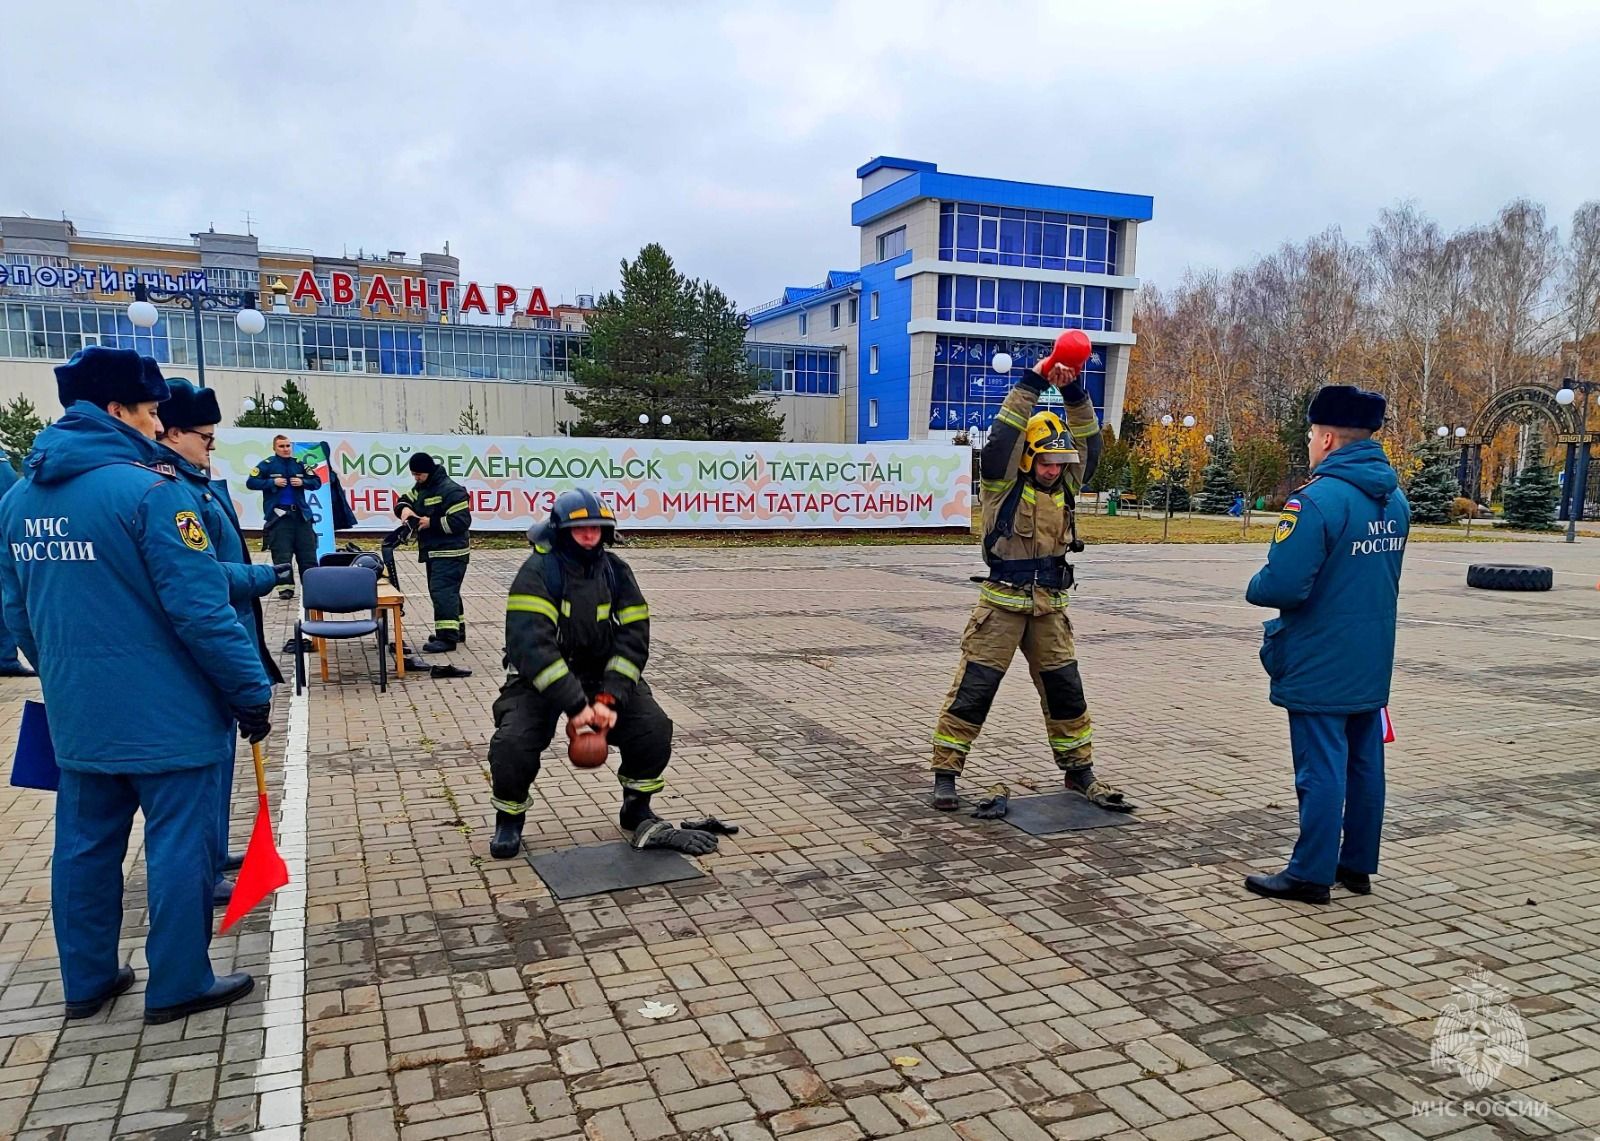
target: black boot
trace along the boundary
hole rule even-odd
[[[1371,880],[1368,874],[1354,871],[1339,864],[1336,873],[1336,878],[1341,885],[1354,894],[1366,895],[1371,893]]]
[[[435,654],[452,652],[455,648],[455,643],[436,635],[422,646],[422,653]]]
[[[499,859],[513,858],[520,852],[522,845],[522,836],[525,820],[525,814],[513,814],[496,810],[496,829],[490,844],[490,852],[493,857]]]
[[[934,779],[933,807],[941,811],[955,811],[959,805],[956,789],[956,774],[949,772],[935,772]]]
[[[624,788],[622,804],[619,814],[619,825],[624,831],[632,832],[639,828],[642,823],[655,817],[651,803],[652,794]]]
[[[1328,904],[1330,900],[1329,888],[1325,885],[1314,884],[1291,876],[1286,872],[1267,875],[1251,875],[1246,877],[1244,882],[1247,890],[1265,897],[1312,904]]]

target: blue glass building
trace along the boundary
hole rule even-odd
[[[1061,329],[1085,330],[1096,348],[1085,378],[1103,420],[1119,424],[1133,335],[1131,323],[1138,224],[1152,218],[1153,200],[1147,196],[955,175],[924,161],[879,157],[858,168],[860,196],[851,209],[860,237],[860,270],[834,270],[816,286],[790,287],[778,300],[750,312],[750,340],[838,348],[847,438],[860,441],[925,439],[989,426],[1014,378],[993,371],[995,354],[1009,353],[1017,370],[1042,358]]]

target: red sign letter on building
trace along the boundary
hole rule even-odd
[[[302,270],[297,281],[292,300],[297,304],[308,297],[319,305],[325,303],[325,298],[311,270]]]
[[[351,275],[342,271],[334,271],[331,275],[331,290],[333,303],[341,305],[354,303],[355,293],[354,281]]]
[[[551,311],[541,287],[534,286],[531,291],[530,301],[526,312],[529,317],[551,317]]]
[[[368,308],[375,308],[376,304],[380,301],[392,308],[395,308],[395,300],[389,285],[382,274],[375,274],[369,285],[364,302]]]
[[[438,283],[438,305],[442,313],[448,313],[452,307],[449,295],[456,290],[457,283],[449,279],[441,279]]]
[[[488,308],[485,299],[479,286],[476,282],[469,282],[464,293],[460,308],[463,313],[473,309],[487,316]]]
[[[495,287],[496,301],[496,313],[502,315],[509,309],[515,310],[518,299],[518,290],[513,286],[498,283]]]
[[[426,309],[427,299],[426,280],[407,276],[402,279],[403,295],[402,293],[404,307],[408,309]]]

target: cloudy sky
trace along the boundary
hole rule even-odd
[[[544,285],[553,298],[615,286],[619,259],[660,240],[688,274],[711,277],[746,307],[857,261],[854,168],[876,154],[916,157],[953,172],[1153,194],[1156,221],[1140,234],[1140,276],[1170,283],[1190,264],[1226,267],[1335,223],[1360,237],[1381,208],[1410,197],[1451,228],[1484,220],[1515,195],[1541,200],[1564,229],[1574,207],[1600,193],[1600,3],[1353,2],[869,2],[757,4],[227,3],[9,3],[0,26],[6,64],[0,95],[0,214],[71,217],[81,230],[177,237],[208,225],[238,232],[247,210],[263,243],[328,251],[452,249],[470,278]]]

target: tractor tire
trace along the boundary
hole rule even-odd
[[[1551,567],[1508,564],[1470,564],[1467,574],[1467,585],[1472,588],[1508,591],[1547,591],[1553,588],[1553,571]]]

